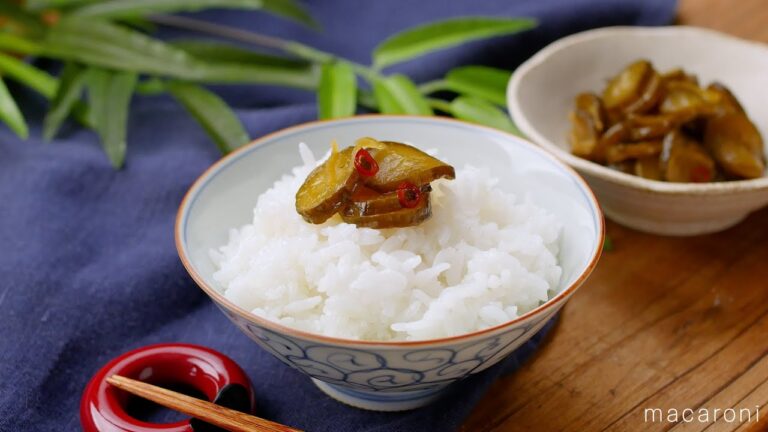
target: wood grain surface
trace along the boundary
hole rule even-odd
[[[613,238],[614,250],[604,254],[595,272],[564,309],[559,322],[537,354],[516,373],[498,380],[465,423],[462,431],[676,431],[768,431],[768,209],[763,209],[732,229],[717,234],[686,238],[663,237],[640,233],[608,221],[607,232]],[[681,0],[679,7],[679,23],[718,29],[738,36],[768,42],[768,0]],[[695,411],[693,421],[669,421],[670,408],[681,413],[686,407]],[[664,421],[646,418],[646,409],[662,409]],[[732,422],[723,417],[727,408],[734,408],[737,416]],[[747,417],[742,408],[751,410],[751,418]],[[709,421],[703,421],[702,413],[709,414]]]

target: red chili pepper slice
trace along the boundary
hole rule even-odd
[[[691,170],[691,174],[690,178],[692,182],[708,182],[712,180],[713,174],[709,168],[703,165],[697,165]]]
[[[398,199],[401,205],[406,208],[414,208],[419,205],[422,195],[420,188],[412,183],[406,181],[400,184],[397,190]]]
[[[379,171],[379,167],[376,161],[368,151],[362,148],[356,152],[354,159],[354,165],[359,174],[364,177],[370,177],[375,175]]]

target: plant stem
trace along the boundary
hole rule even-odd
[[[177,28],[187,30],[195,31],[221,37],[287,51],[284,47],[292,42],[290,42],[282,39],[228,27],[204,21],[177,15],[153,15],[148,19],[153,23]]]
[[[363,77],[370,83],[372,83],[374,79],[379,79],[384,78],[379,72],[372,68],[366,66],[346,59],[338,58],[338,60],[346,63],[351,66],[354,71],[359,75]]]
[[[153,15],[148,19],[153,23],[197,32],[279,50],[309,61],[317,63],[326,63],[334,61],[341,61],[351,66],[355,72],[370,81],[379,76],[372,68],[331,54],[301,43],[239,29],[228,27],[191,18],[174,15]]]
[[[430,81],[422,84],[417,87],[422,94],[426,95],[446,90],[450,90],[447,85],[446,80],[433,80],[435,81]]]
[[[375,99],[373,95],[370,91],[359,89],[357,96],[357,101],[359,105],[369,109],[378,110],[378,106]]]
[[[443,112],[448,114],[452,114],[451,106],[449,102],[439,99],[433,98],[427,98],[427,101],[432,108]]]

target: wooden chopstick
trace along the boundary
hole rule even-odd
[[[118,388],[156,403],[167,408],[183,413],[233,432],[301,432],[300,430],[218,405],[183,394],[143,382],[118,375],[113,375],[105,379],[108,383]]]

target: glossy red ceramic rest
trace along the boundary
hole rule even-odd
[[[172,423],[157,424],[149,423],[136,419],[129,415],[125,408],[129,398],[133,396],[108,384],[104,379],[116,374],[161,386],[178,385],[194,388],[205,395],[209,401],[214,401],[224,387],[230,384],[238,384],[246,388],[250,402],[250,413],[254,408],[254,394],[248,377],[234,361],[216,351],[200,346],[185,344],[161,344],[147,346],[126,353],[112,360],[96,373],[86,387],[81,400],[80,417],[84,432],[193,432],[189,420]]]

